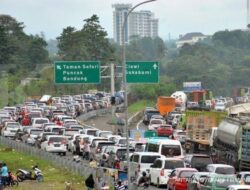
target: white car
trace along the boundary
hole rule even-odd
[[[15,122],[6,122],[5,126],[2,130],[2,135],[5,137],[14,137],[17,131],[22,129],[22,128],[19,123]]]
[[[208,164],[206,168],[207,171],[211,173],[214,173],[228,175],[234,175],[235,173],[235,168],[233,166],[225,164]]]
[[[186,132],[182,130],[178,129],[176,129],[175,131],[174,129],[173,135],[174,139],[175,139],[181,142],[182,144],[185,143],[186,139]]]
[[[159,158],[154,161],[154,162],[150,167],[150,179],[151,183],[157,185],[158,189],[160,185],[167,185],[169,177],[169,174],[176,168],[184,168],[185,166],[185,164],[183,160],[174,158]]]
[[[100,131],[102,130],[96,132],[96,134],[97,137],[106,137],[113,134],[112,133],[111,131]]]
[[[214,109],[217,111],[225,111],[226,107],[224,103],[220,102],[218,102],[217,104],[216,102]]]
[[[166,124],[166,123],[164,120],[160,119],[151,119],[148,127],[148,130],[155,130],[160,126],[164,124]]]
[[[60,153],[64,155],[65,157],[67,150],[66,148],[67,140],[65,137],[57,135],[50,135],[52,136],[47,136],[45,141],[41,143],[41,149],[42,149],[48,152],[56,153]]]
[[[42,124],[49,123],[49,119],[47,118],[35,118],[33,119],[32,120],[32,127],[35,127],[40,128],[44,125]]]
[[[154,162],[157,158],[165,158],[161,154],[153,152],[135,152],[131,157],[131,161],[129,165],[130,173],[131,178],[137,181],[142,175],[143,172],[148,172],[150,169],[150,167]]]

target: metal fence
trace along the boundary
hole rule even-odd
[[[109,113],[111,113],[111,109],[105,108],[107,109],[102,109],[91,111],[79,116],[79,117],[76,118],[81,121],[86,121],[91,118],[96,117]]]
[[[84,177],[85,178],[87,178],[92,173],[95,179],[99,176],[106,179],[104,180],[110,184],[108,185],[110,185],[114,184],[113,177],[107,174],[112,170],[112,173],[115,173],[116,171],[112,169],[99,167],[95,168],[91,168],[88,163],[79,162],[75,162],[72,157],[63,157],[45,151],[32,146],[30,146],[22,142],[17,142],[13,140],[0,136],[0,144],[4,145],[13,149],[20,152],[33,156],[35,156],[48,161],[52,163],[54,165],[65,169],[71,172]]]

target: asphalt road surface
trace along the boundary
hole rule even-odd
[[[111,114],[106,114],[101,116],[93,118],[83,123],[89,125],[90,125],[97,128],[101,130],[107,130],[111,131],[116,130],[116,129],[121,126],[115,125],[111,125],[110,123],[112,119],[111,116]],[[144,125],[141,120],[141,122],[139,122],[135,128],[139,127],[139,129],[143,129],[147,130],[147,126]],[[160,188],[158,188],[154,186],[151,186],[147,189],[151,190],[155,190],[159,189]],[[72,158],[72,153],[68,153],[67,158],[68,156]],[[166,189],[166,186],[162,186],[160,189],[165,189]],[[82,161],[84,160],[81,161],[87,163],[87,161],[86,160]]]

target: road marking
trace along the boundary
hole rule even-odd
[[[136,128],[137,128],[138,131],[140,127],[140,126],[143,121],[144,120],[140,120],[137,124]]]

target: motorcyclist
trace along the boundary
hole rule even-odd
[[[139,179],[138,182],[138,186],[141,187],[148,187],[149,185],[149,177],[148,179],[147,175],[145,171],[143,171],[142,175]]]

